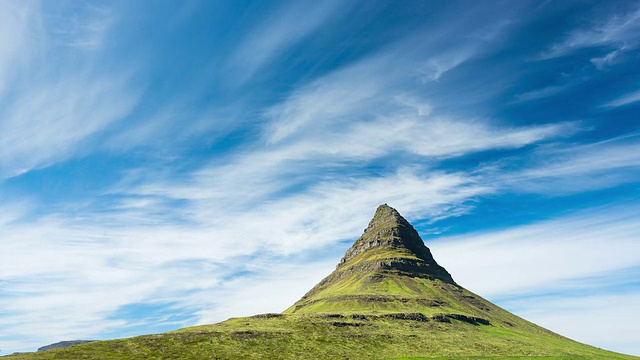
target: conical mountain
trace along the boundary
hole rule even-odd
[[[393,208],[385,204],[378,207],[373,218],[362,235],[345,254],[333,272],[314,287],[289,309],[284,313],[344,312],[351,313],[382,313],[412,311],[426,314],[445,313],[462,313],[470,315],[485,315],[491,304],[457,285],[448,271],[437,263],[413,226]]]

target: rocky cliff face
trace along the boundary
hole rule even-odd
[[[386,246],[396,248],[403,247],[409,250],[418,257],[424,260],[433,260],[430,253],[411,224],[410,224],[393,208],[385,204],[378,207],[374,216],[365,230],[363,234],[352,246],[341,260],[339,266],[343,265],[356,256],[372,248]]]
[[[405,256],[392,257],[376,261],[372,266],[387,270],[396,270],[422,277],[435,277],[450,283],[454,283],[450,274],[435,261],[430,251],[426,246],[413,226],[393,208],[385,204],[378,207],[374,216],[362,235],[345,254],[339,263],[337,269],[350,267],[351,260],[368,251],[377,249],[394,251]]]

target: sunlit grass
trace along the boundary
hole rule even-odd
[[[372,315],[358,316],[334,314],[302,314],[298,315],[270,315],[231,319],[218,324],[193,327],[163,334],[142,336],[126,339],[97,342],[44,352],[9,356],[10,360],[51,359],[287,359],[530,359],[631,359],[638,358],[608,352],[572,341],[547,331],[532,331],[532,325],[521,324],[510,327],[502,325],[474,325],[454,320],[449,323],[443,323],[432,320],[424,321],[402,320]]]

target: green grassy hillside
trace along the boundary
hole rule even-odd
[[[612,353],[573,341],[551,332],[504,310],[455,283],[450,274],[435,261],[415,230],[395,209],[384,205],[379,207],[365,232],[347,252],[334,271],[282,314],[266,314],[243,318],[234,318],[218,324],[187,328],[168,333],[117,340],[90,343],[38,353],[22,354],[6,357],[13,360],[60,359],[530,359],[640,359],[636,357]]]
[[[445,320],[432,317],[421,317],[411,313],[394,313],[375,316],[356,314],[345,315],[335,314],[296,314],[290,315],[270,314],[244,318],[234,318],[218,324],[194,327],[163,334],[143,336],[127,339],[91,343],[38,353],[8,356],[7,360],[64,359],[386,359],[411,358],[462,359],[529,359],[533,356],[549,359],[639,359],[634,357],[611,353],[575,342],[541,329],[534,331],[527,327],[510,327],[502,324],[482,325],[454,319]]]

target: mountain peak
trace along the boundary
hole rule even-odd
[[[413,226],[395,209],[384,204],[379,206],[364,233],[354,243],[337,265],[335,271],[320,282],[287,311],[292,312],[314,312],[328,309],[341,310],[349,308],[359,311],[366,311],[374,309],[390,311],[413,308],[412,306],[424,306],[416,303],[416,299],[428,303],[436,300],[423,298],[423,292],[416,284],[420,284],[436,282],[448,287],[457,288],[456,284],[449,273],[437,263]]]
[[[359,257],[367,257],[365,253],[374,251],[388,253],[394,259],[403,258],[402,269],[414,275],[435,277],[450,283],[454,283],[450,274],[435,261],[430,251],[424,244],[418,233],[410,223],[395,209],[387,204],[383,204],[378,207],[372,219],[362,235],[345,254],[337,266],[337,269],[350,266],[352,259]],[[382,260],[379,255],[375,257]]]
[[[418,233],[408,221],[395,209],[387,204],[383,204],[378,207],[372,219],[362,235],[345,254],[338,265],[338,267],[345,265],[350,260],[362,253],[370,249],[378,247],[385,247],[398,250],[406,250],[411,255],[423,260],[435,263],[429,250],[424,244]]]

